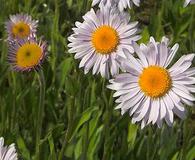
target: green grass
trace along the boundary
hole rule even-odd
[[[90,1],[86,0],[0,0],[0,135],[5,138],[6,144],[15,143],[20,159],[27,160],[39,160],[35,150],[40,150],[40,160],[150,160],[191,160],[195,159],[195,109],[187,106],[186,107],[188,111],[187,118],[183,121],[175,117],[175,122],[172,128],[165,125],[160,129],[155,126],[149,126],[142,130],[139,125],[133,125],[128,114],[122,117],[119,110],[114,110],[115,105],[112,96],[112,92],[106,88],[107,80],[103,79],[99,76],[93,76],[90,74],[84,75],[83,70],[78,68],[79,61],[73,59],[73,55],[68,52],[67,43],[67,38],[70,34],[75,21],[81,21],[83,16],[90,8]],[[177,42],[181,45],[175,61],[183,54],[195,52],[195,5],[188,6],[187,8],[183,8],[183,0],[142,0],[141,8],[135,8],[130,11],[132,20],[139,20],[141,32],[143,38],[139,42],[147,42],[151,34],[159,41],[164,34],[171,39],[171,45]],[[44,81],[42,80],[43,76],[36,72],[22,74],[11,71],[7,59],[7,46],[5,41],[6,35],[4,28],[4,23],[10,14],[21,13],[30,13],[34,19],[39,19],[38,36],[48,41],[49,47],[49,56],[47,61],[43,66]],[[42,119],[38,119],[39,101],[39,97],[40,90],[45,93],[45,97]],[[36,129],[41,129],[41,141],[36,139],[40,131]]]

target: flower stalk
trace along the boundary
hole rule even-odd
[[[36,132],[36,152],[35,154],[36,160],[39,160],[40,158],[40,144],[41,136],[42,128],[43,118],[44,112],[45,96],[45,79],[44,74],[42,70],[41,69],[38,73],[38,77],[40,89],[40,91],[39,104],[37,113]]]

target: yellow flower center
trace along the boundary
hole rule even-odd
[[[34,43],[28,44],[30,43],[25,43],[27,44],[22,45],[18,50],[16,54],[16,61],[18,62],[16,62],[18,66],[22,68],[31,67],[35,66],[39,64],[40,60],[42,57],[42,50],[40,46]]]
[[[152,98],[158,98],[164,96],[169,90],[171,88],[172,82],[171,78],[167,70],[161,67],[157,66],[150,66],[147,68],[145,68],[139,78],[139,84],[141,89],[145,94],[146,95]]]
[[[19,22],[15,24],[12,28],[12,33],[15,38],[17,37],[18,38],[24,38],[30,35],[30,26],[27,24],[23,22]]]
[[[97,52],[101,54],[110,54],[114,51],[115,51],[119,43],[119,37],[117,31],[113,28],[109,26],[105,25],[104,25],[100,27],[95,30],[92,34],[92,43]]]

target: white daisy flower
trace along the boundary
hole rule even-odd
[[[184,7],[185,7],[189,4],[195,4],[195,0],[185,0]]]
[[[125,57],[122,51],[123,47],[124,48],[128,49],[132,54],[134,51],[133,47],[131,46],[132,42],[140,39],[140,36],[136,34],[138,30],[137,27],[138,22],[133,22],[129,23],[129,19],[125,16],[116,11],[116,9],[107,6],[103,7],[95,13],[93,9],[83,16],[85,22],[81,23],[76,21],[76,28],[73,28],[74,33],[67,39],[71,42],[68,45],[70,53],[75,53],[75,59],[82,59],[80,63],[79,68],[84,67],[85,74],[88,73],[91,68],[93,68],[92,74],[100,74],[104,77],[109,78],[110,74],[115,75],[118,73],[119,69],[118,63],[116,61],[117,55]]]
[[[24,39],[33,36],[35,36],[38,23],[38,21],[36,20],[32,20],[32,17],[26,14],[25,14],[21,13],[23,14],[10,15],[10,20],[6,22],[6,23],[5,27],[8,34],[8,40]]]
[[[129,8],[131,8],[133,2],[136,6],[139,6],[140,2],[140,0],[93,0],[92,5],[92,6],[96,6],[94,5],[99,4],[100,6],[111,5],[112,5],[112,6],[116,4],[118,7],[120,11],[122,11],[128,7]]]
[[[161,42],[157,42],[151,37],[148,45],[142,44],[140,46],[135,43],[133,45],[138,58],[135,58],[125,50],[125,53],[128,57],[128,59],[121,58],[120,62],[121,68],[127,72],[123,73],[116,76],[115,79],[110,80],[110,85],[107,87],[116,91],[112,97],[119,97],[115,102],[120,104],[116,108],[121,110],[121,115],[128,111],[132,119],[133,123],[141,121],[141,126],[142,128],[152,122],[152,124],[158,123],[157,124],[160,128],[164,119],[169,126],[173,125],[173,120],[174,114],[181,118],[185,118],[185,111],[184,104],[193,105],[192,101],[195,101],[195,97],[190,93],[195,93],[195,68],[188,68],[192,65],[192,61],[195,55],[195,54],[184,55],[173,65],[169,67],[180,45],[176,44],[171,48],[168,47],[168,39],[164,37]]]
[[[16,148],[15,150],[15,146],[16,145],[12,144],[7,147],[8,146],[4,146],[4,138],[1,137],[0,140],[0,160],[17,160],[18,159],[17,157]]]

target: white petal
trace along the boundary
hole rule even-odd
[[[160,101],[160,118],[161,120],[165,117],[166,113],[166,106],[162,98]]]
[[[186,111],[184,110],[182,111],[177,108],[174,108],[173,111],[179,118],[184,119],[186,116]]]
[[[173,122],[173,112],[171,110],[167,109],[166,116],[165,115],[165,120],[169,126],[172,126]]]
[[[191,101],[195,101],[195,97],[191,94],[188,94],[181,90],[174,87],[171,89],[179,96]]]
[[[143,93],[139,92],[135,97],[129,100],[124,102],[124,106],[123,107],[124,109],[128,109],[134,106],[141,100],[144,95]]]
[[[138,74],[141,73],[141,70],[139,69],[131,63],[131,61],[119,56],[118,55],[117,61],[119,64],[121,69],[128,72],[133,75],[136,76],[140,75]]]
[[[137,104],[131,108],[130,107],[129,115],[131,116],[136,112],[139,110],[139,109],[144,103],[146,99],[146,98],[144,95]]]
[[[169,52],[169,55],[166,62],[164,66],[166,68],[172,61],[179,47],[179,44],[175,44],[171,49]]]
[[[95,74],[100,72],[100,65],[102,60],[102,56],[98,55],[98,57],[93,67],[93,69],[92,73]]]
[[[171,111],[174,107],[174,104],[172,100],[171,99],[167,93],[163,98],[163,100],[167,108],[168,107]]]
[[[153,43],[149,43],[149,47],[148,45],[149,49],[149,50],[146,56],[148,59],[149,65],[156,65],[156,59],[157,55],[155,45]]]
[[[137,116],[139,117],[134,118],[133,116],[132,120],[134,122],[141,121],[144,117],[148,111],[150,107],[150,98],[147,98],[141,110],[139,115]]]
[[[158,117],[159,113],[159,99],[157,100],[151,101],[151,108],[149,118],[147,124],[150,124],[148,123],[153,122],[153,125],[155,123]]]
[[[165,64],[168,57],[168,49],[166,44],[162,42],[160,45],[159,51],[160,49],[159,57],[160,55],[159,59],[160,57],[159,64],[160,66],[164,67]]]
[[[148,62],[145,56],[142,52],[142,51],[139,46],[136,42],[133,42],[133,46],[135,51],[140,59],[144,67],[147,67],[148,66]]]

